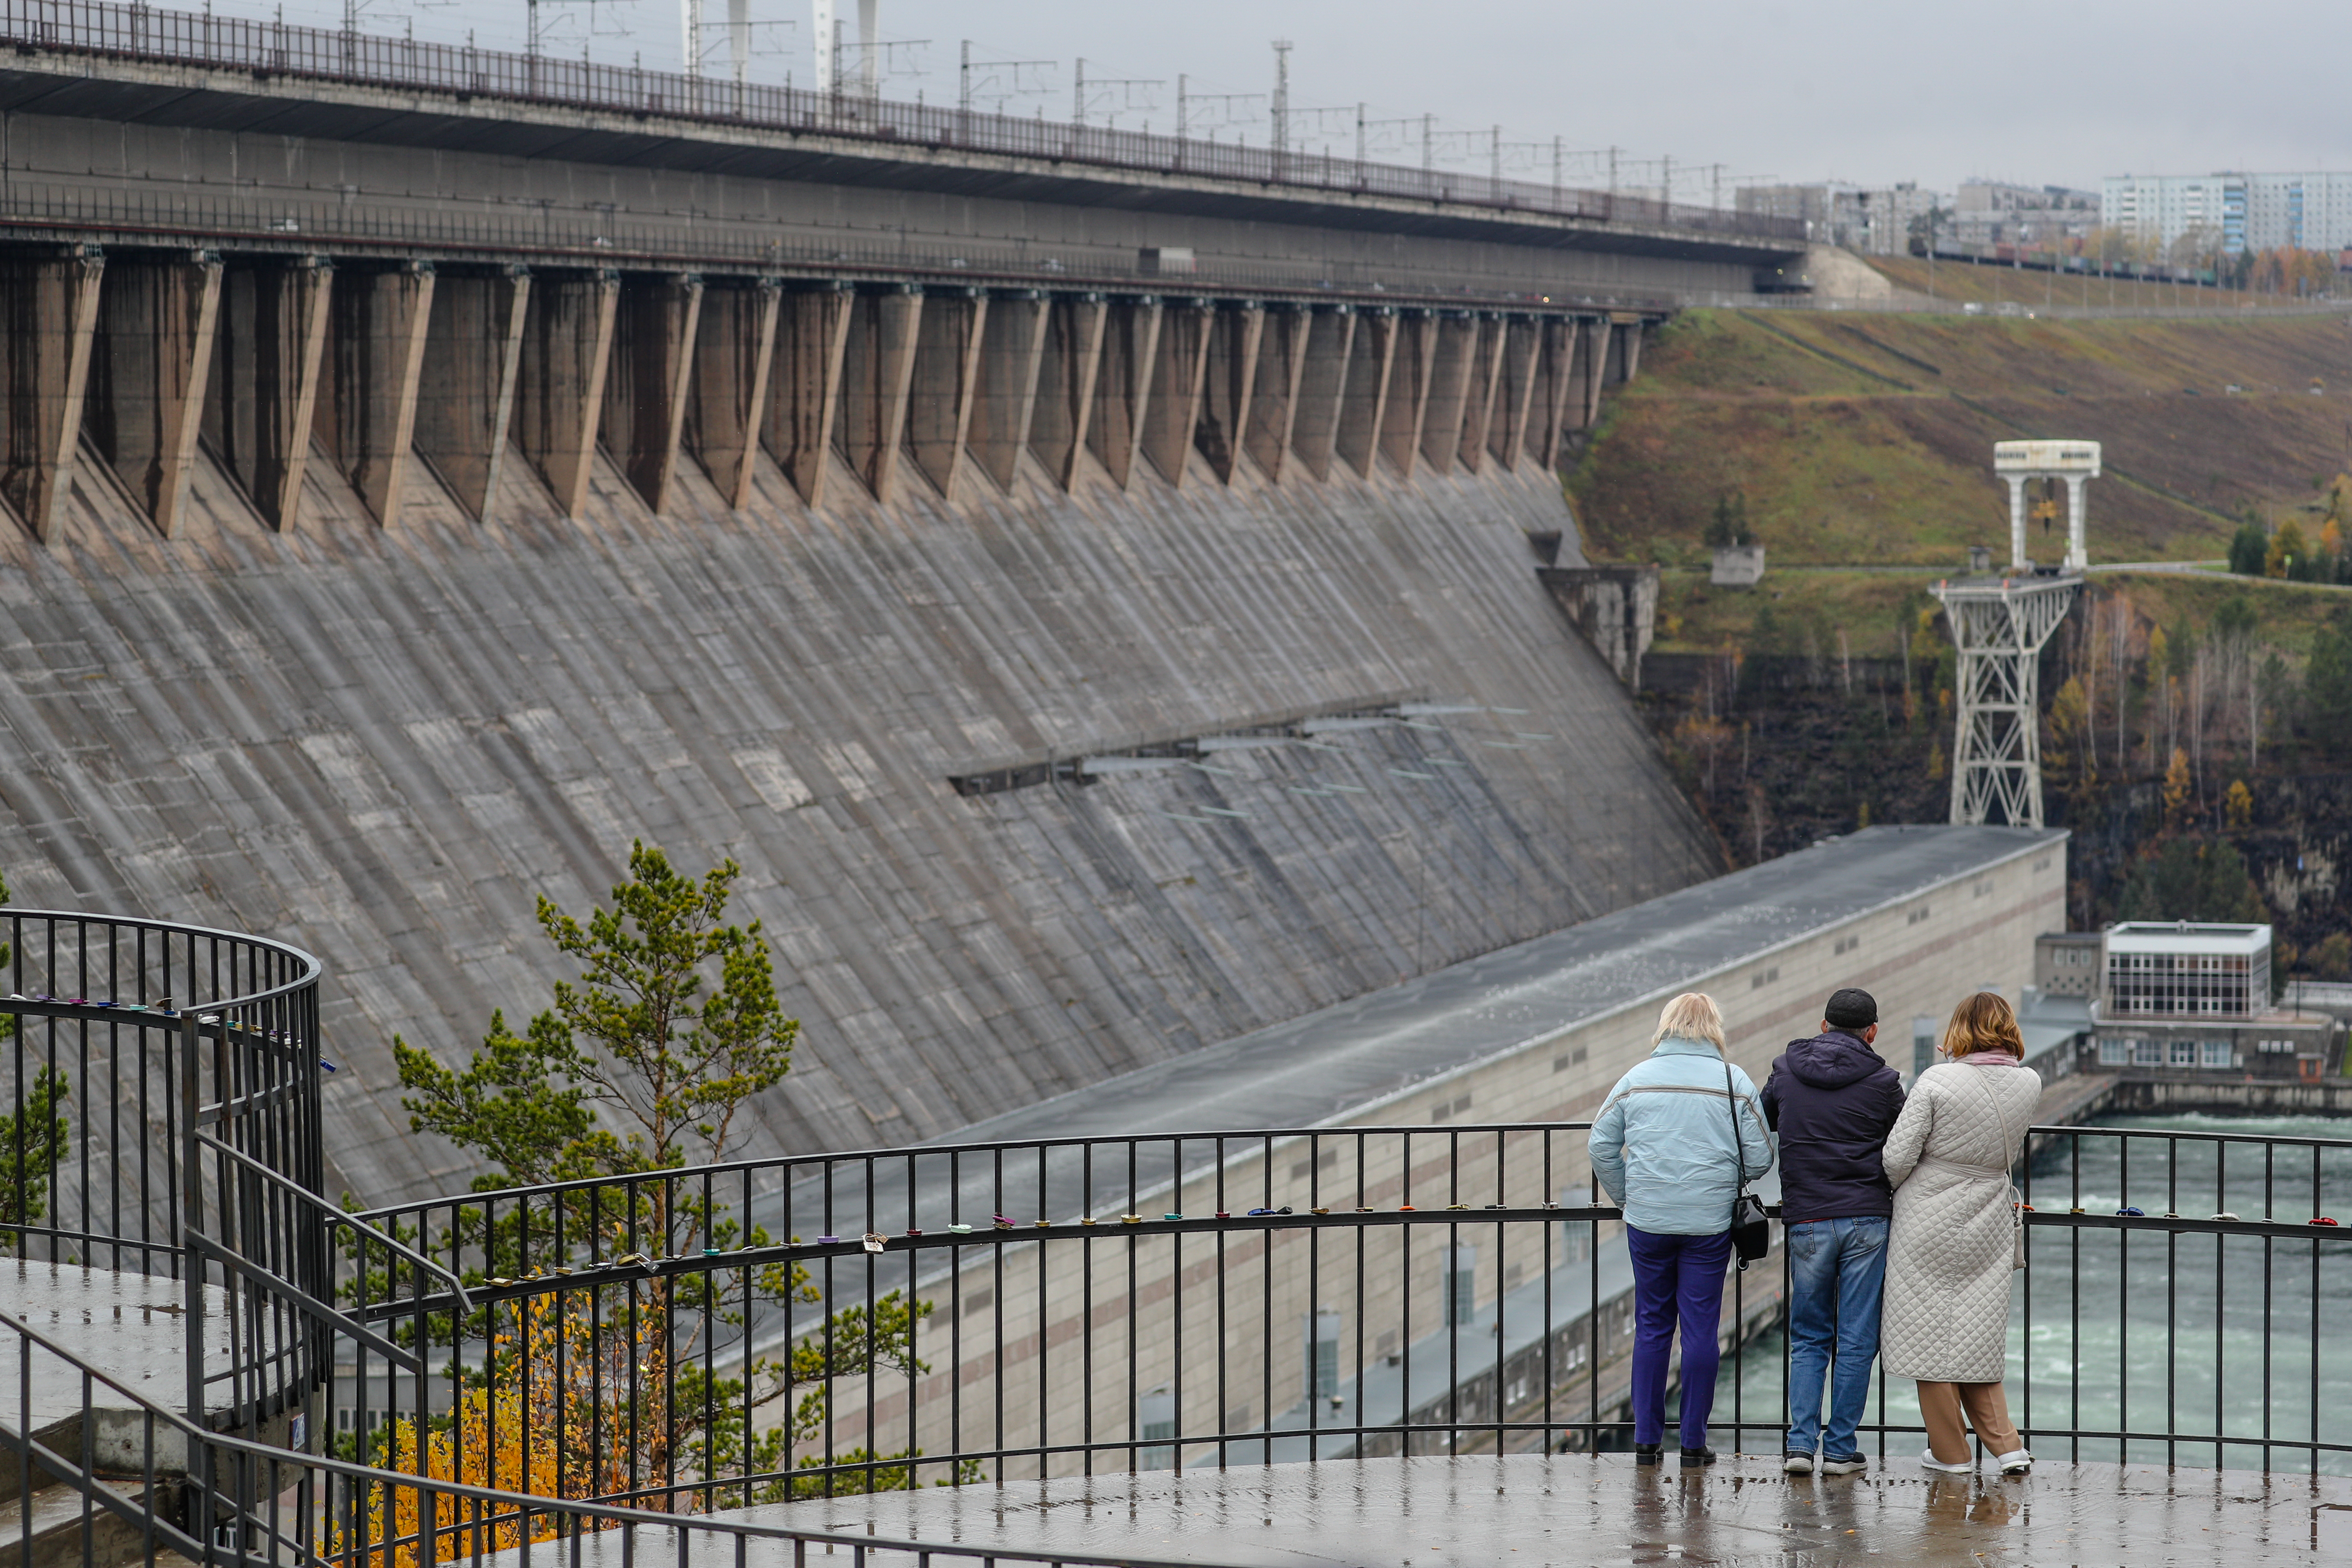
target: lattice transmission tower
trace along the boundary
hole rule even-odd
[[[1996,444],[1996,470],[2011,489],[2011,563],[2007,574],[1941,582],[1931,590],[1943,605],[1958,651],[1956,732],[1953,751],[1950,822],[1976,826],[1995,821],[2019,826],[2043,826],[2040,734],[2039,660],[2042,650],[2068,613],[2083,584],[2081,573],[2087,562],[2084,483],[2100,472],[2100,446],[2084,441],[2019,441]],[[2039,568],[2027,557],[2023,487],[2033,479],[2063,479],[2069,493],[2069,531],[2064,556],[2055,568]]]

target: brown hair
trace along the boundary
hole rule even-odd
[[[2021,1036],[2010,1005],[1996,993],[1979,991],[1963,999],[1954,1010],[1943,1036],[1941,1048],[1948,1058],[1955,1060],[1979,1051],[2002,1051],[2021,1060],[2025,1053]]]

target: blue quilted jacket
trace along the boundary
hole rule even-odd
[[[1727,1100],[1725,1060],[1711,1045],[1670,1037],[1616,1083],[1593,1125],[1589,1143],[1591,1163],[1605,1193],[1635,1228],[1657,1234],[1717,1235],[1728,1229],[1741,1157],[1751,1183],[1772,1166],[1775,1144],[1751,1079],[1736,1066],[1730,1067]]]

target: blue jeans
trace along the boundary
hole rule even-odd
[[[1789,1310],[1789,1398],[1791,1419],[1786,1447],[1789,1452],[1812,1454],[1818,1442],[1824,1456],[1842,1458],[1858,1455],[1856,1433],[1868,1396],[1871,1368],[1878,1348],[1888,1219],[1882,1215],[1808,1221],[1786,1226],[1793,1289]],[[1832,1383],[1826,1427],[1821,1418],[1825,1373]]]
[[[1680,1440],[1684,1448],[1704,1447],[1720,1358],[1717,1340],[1722,1294],[1732,1247],[1728,1232],[1701,1237],[1645,1232],[1628,1225],[1626,1233],[1635,1284],[1635,1327],[1631,1390],[1636,1445],[1655,1446],[1663,1442],[1664,1388],[1678,1318],[1683,1342]]]

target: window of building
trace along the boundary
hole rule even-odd
[[[2227,1040],[2208,1040],[2203,1043],[2202,1065],[2209,1068],[2227,1068],[2235,1065],[2235,1055],[2231,1043]]]
[[[2101,1066],[2125,1066],[2132,1064],[2135,1041],[2126,1038],[2101,1037],[2098,1047],[2098,1059]]]
[[[1337,1309],[1320,1308],[1307,1321],[1306,1394],[1308,1399],[1327,1399],[1339,1392],[1342,1315]]]
[[[1175,1396],[1164,1384],[1144,1394],[1139,1400],[1138,1421],[1139,1436],[1148,1442],[1171,1443],[1177,1435],[1177,1412]],[[1139,1458],[1139,1468],[1150,1469],[1173,1468],[1174,1447],[1145,1447]]]
[[[2162,1066],[2165,1059],[2164,1043],[2157,1040],[2142,1039],[2133,1042],[2133,1065],[2143,1066]]]
[[[1475,1314],[1476,1253],[1475,1246],[1458,1246],[1450,1249],[1446,1257],[1443,1292],[1444,1323],[1449,1327],[1467,1326]]]
[[[2169,953],[2118,952],[2110,956],[2108,977],[2112,1010],[2119,1016],[2172,1016],[2243,1015],[2250,1012],[2250,984],[2252,965],[2243,953]]]
[[[2178,1067],[2195,1067],[2199,1060],[2199,1043],[2193,1040],[2175,1039],[2169,1043],[2169,1056],[2170,1065]]]

